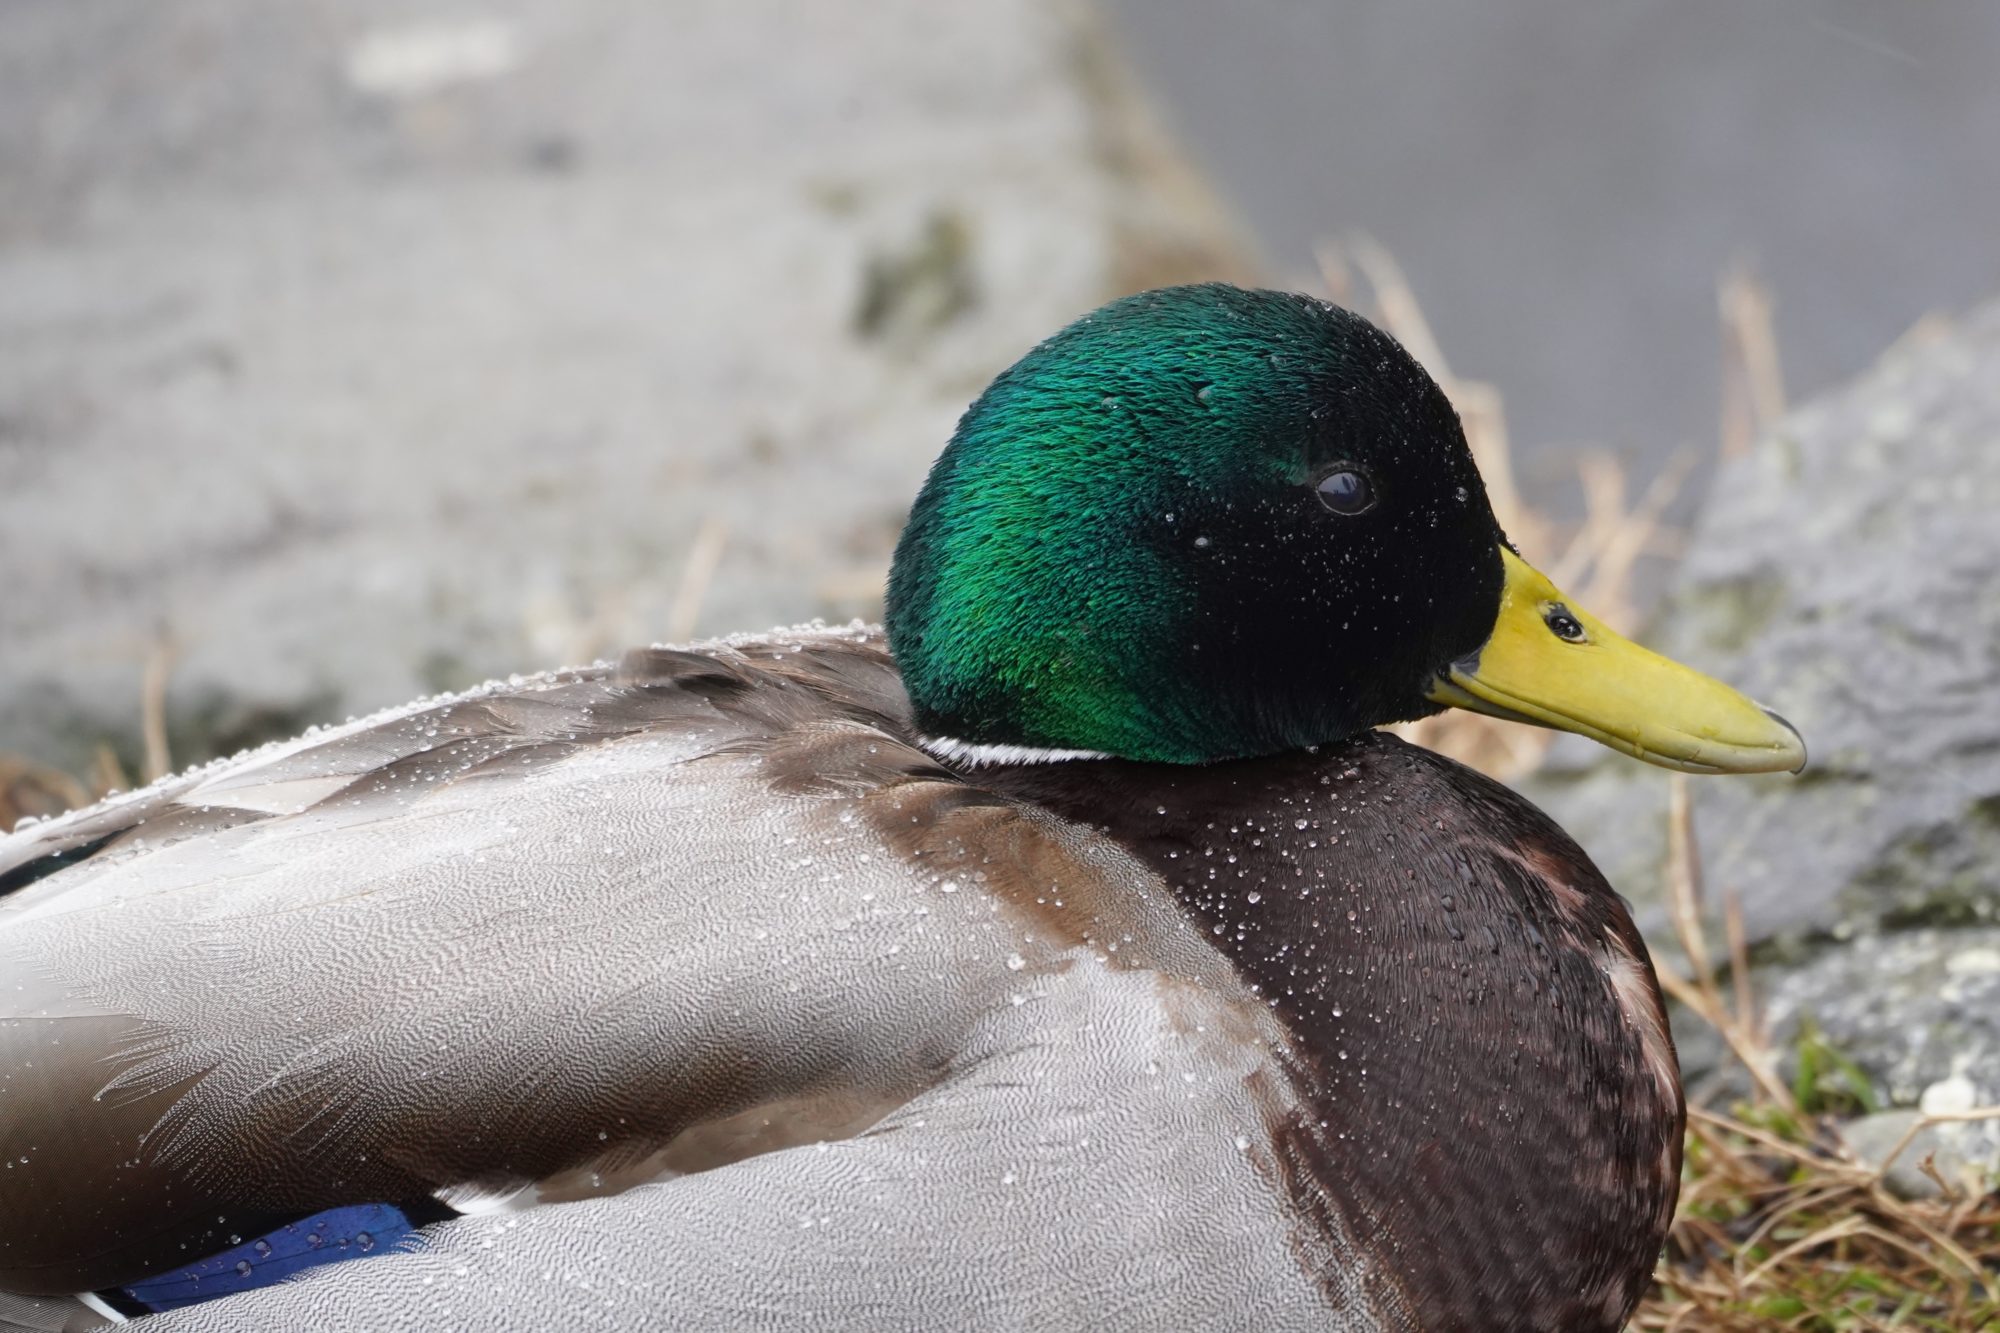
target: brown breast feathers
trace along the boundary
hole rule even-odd
[[[1320,751],[1188,769],[1107,761],[1017,768],[975,778],[1104,829],[1153,866],[1280,1016],[1295,1040],[1286,1063],[1305,1112],[1269,1126],[1273,1160],[1304,1228],[1325,1227],[1337,1215],[1373,1253],[1379,1307],[1409,1309],[1422,1329],[1617,1329],[1641,1293],[1675,1206],[1684,1104],[1654,974],[1625,906],[1574,842],[1523,798],[1459,765],[1376,732]]]

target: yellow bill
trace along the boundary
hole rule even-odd
[[[1696,773],[1798,772],[1807,761],[1803,740],[1788,722],[1721,682],[1622,638],[1573,604],[1543,575],[1503,547],[1505,578],[1498,618],[1488,642],[1437,679],[1429,695],[1434,702],[1583,735],[1648,763]]]

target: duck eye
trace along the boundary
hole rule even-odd
[[[1376,497],[1372,484],[1365,473],[1353,467],[1339,467],[1322,478],[1317,485],[1317,492],[1323,504],[1332,512],[1345,516],[1357,515],[1373,507]]]
[[[1556,636],[1568,642],[1579,643],[1587,641],[1587,633],[1581,623],[1567,607],[1559,603],[1550,603],[1544,610],[1544,621]]]

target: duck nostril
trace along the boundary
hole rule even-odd
[[[1580,643],[1588,641],[1588,635],[1581,623],[1569,609],[1560,603],[1552,603],[1544,609],[1544,621],[1556,636],[1568,642]]]

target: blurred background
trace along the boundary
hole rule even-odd
[[[1815,745],[1805,779],[1702,785],[1677,826],[1664,777],[1543,736],[1464,724],[1416,733],[1530,788],[1632,895],[1657,948],[1700,973],[1673,918],[1736,919],[1739,976],[1755,971],[1790,1071],[1804,1032],[1831,1034],[1863,1090],[1833,1097],[1855,1120],[2000,1102],[2000,537],[2000,112],[2000,8],[1986,0],[1433,0],[1240,0],[880,0],[341,0],[0,0],[0,827],[321,721],[647,642],[878,613],[886,560],[909,499],[966,401],[1035,340],[1112,295],[1207,277],[1309,288],[1369,311],[1412,345],[1457,400],[1512,535],[1599,611],[1779,706]],[[1717,1037],[1688,1031],[1689,1073],[1727,1079]],[[1955,1142],[1969,1169],[2000,1161],[1993,1137]],[[1699,832],[1706,893],[1682,870]]]

